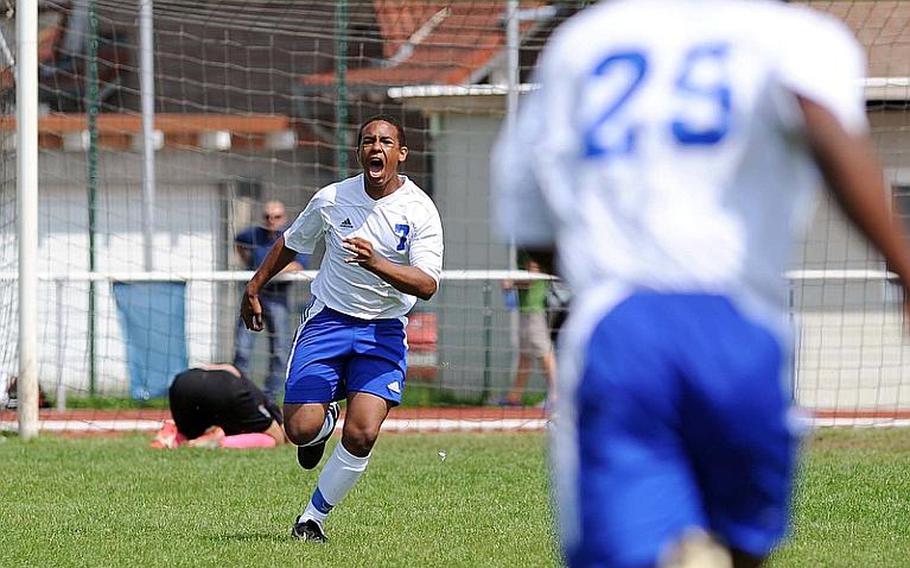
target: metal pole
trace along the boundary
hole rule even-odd
[[[98,46],[98,26],[96,10],[96,0],[89,0],[88,6],[89,20],[89,30],[86,71],[89,143],[87,160],[88,164],[88,203],[89,271],[93,273],[96,269],[95,235],[96,229],[96,212],[98,173],[98,141],[97,118],[100,105],[99,101],[98,68],[97,54]],[[89,283],[88,327],[89,389],[90,396],[94,396],[96,392],[96,283],[92,279]]]
[[[489,280],[485,280],[483,288],[483,307],[484,351],[483,388],[481,396],[481,404],[485,404],[488,401],[492,382],[491,377],[492,353],[492,336],[493,314],[491,305],[492,293],[492,287]]]
[[[795,341],[791,342],[793,346],[793,351],[791,355],[791,365],[790,392],[791,402],[797,404],[798,372],[798,365],[802,340],[801,331],[796,323],[794,311],[795,309],[795,300],[794,281],[789,281],[788,305],[789,323],[791,333],[795,335]]]
[[[519,46],[520,42],[519,31],[519,0],[508,0],[507,4],[506,23],[507,88],[506,97],[506,128],[510,133],[514,128],[518,107],[518,90],[520,78]],[[510,367],[513,377],[517,368],[519,356],[517,349],[519,342],[519,329],[520,320],[517,308],[509,311],[510,341],[515,351]],[[514,239],[510,239],[508,250],[508,266],[510,270],[518,269],[517,256],[517,250]],[[517,293],[513,288],[509,293]]]
[[[154,271],[153,249],[155,190],[154,101],[153,0],[140,0],[139,22],[140,40],[140,67],[139,71],[143,142],[143,167],[142,171],[143,193],[143,209],[144,213],[142,222],[144,252],[143,256],[145,271]]]
[[[19,369],[17,386],[19,433],[24,440],[38,436],[38,346],[37,335],[38,313],[37,295],[38,287],[37,268],[38,228],[38,85],[37,30],[37,0],[17,0],[16,17],[17,32],[16,37],[19,65],[16,97],[17,115],[17,192],[18,214],[18,272],[19,335],[18,339]]]
[[[519,70],[519,0],[508,0],[506,22],[507,86],[507,94],[506,123],[508,130],[513,127],[518,107],[518,89],[520,77]]]
[[[506,25],[507,85],[506,102],[506,127],[510,132],[514,127],[518,106],[518,91],[520,78],[519,59],[519,0],[507,0]],[[509,270],[517,270],[517,254],[515,244],[510,242],[509,251]]]
[[[336,97],[336,154],[335,159],[337,175],[341,178],[347,177],[347,157],[348,147],[346,133],[346,127],[348,120],[347,98],[348,98],[346,79],[347,65],[346,59],[347,51],[347,35],[348,21],[347,0],[339,0],[336,5],[335,24],[335,70],[337,90]]]
[[[63,302],[64,284],[64,280],[57,279],[55,289],[56,311],[56,337],[57,341],[56,362],[57,371],[56,384],[56,409],[61,411],[66,409],[66,387],[63,376],[65,353],[65,328],[63,320],[64,316]]]

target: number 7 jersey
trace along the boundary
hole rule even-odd
[[[860,133],[867,128],[862,87],[864,57],[855,40],[840,22],[810,10],[777,2],[725,0],[622,0],[599,4],[572,18],[554,33],[536,71],[541,88],[526,97],[513,130],[502,134],[493,155],[493,189],[496,208],[495,229],[521,246],[538,247],[557,245],[563,275],[578,294],[597,288],[612,288],[618,297],[634,289],[723,293],[740,297],[745,303],[779,313],[787,304],[783,277],[796,233],[804,226],[813,190],[821,181],[805,141],[797,95],[810,99],[832,112],[849,132]]]
[[[402,185],[392,193],[378,200],[371,198],[364,189],[363,174],[321,188],[284,234],[286,247],[301,253],[312,253],[318,241],[324,240],[325,252],[318,274],[311,287],[312,293],[331,309],[353,317],[368,320],[404,317],[416,303],[416,297],[402,292],[361,266],[344,262],[352,254],[343,247],[343,238],[360,237],[371,242],[374,252],[397,264],[417,267],[439,283],[442,270],[443,248],[443,233],[439,214],[432,200],[415,184],[404,175]]]

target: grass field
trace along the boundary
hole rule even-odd
[[[787,545],[775,557],[774,566],[895,568],[910,566],[910,431],[902,428],[857,430],[822,429],[809,441],[796,494],[796,514],[793,526],[793,534]]]
[[[242,452],[191,450],[164,452],[147,449],[147,436],[106,439],[65,439],[46,436],[28,445],[13,437],[0,438],[0,566],[407,566],[552,566],[557,563],[546,493],[544,437],[538,434],[445,435],[388,435],[382,438],[366,475],[334,513],[326,528],[332,541],[326,546],[296,542],[288,536],[290,524],[314,486],[316,474],[295,467],[290,449]],[[813,441],[801,475],[793,540],[774,559],[772,566],[893,567],[910,565],[910,432],[895,430],[822,431]]]

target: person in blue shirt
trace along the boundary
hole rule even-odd
[[[290,283],[278,281],[265,286],[260,294],[264,322],[268,332],[269,352],[269,371],[262,389],[270,401],[275,402],[278,390],[283,386],[290,342],[288,323],[289,319],[288,294]],[[264,204],[262,224],[249,227],[235,236],[235,249],[247,270],[256,270],[265,258],[273,244],[283,233],[288,223],[284,204],[279,201],[269,201]],[[235,337],[235,351],[233,364],[245,375],[250,376],[252,355],[256,334],[247,329],[242,320],[239,320]],[[308,255],[299,254],[283,271],[302,271],[308,262]]]

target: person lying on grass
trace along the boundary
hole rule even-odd
[[[182,445],[207,448],[239,448],[274,447],[285,442],[282,426],[282,415],[278,406],[268,400],[262,391],[235,367],[229,364],[213,364],[189,369],[178,374],[169,389],[169,402],[173,420],[167,420],[152,442],[152,448],[175,448]]]

